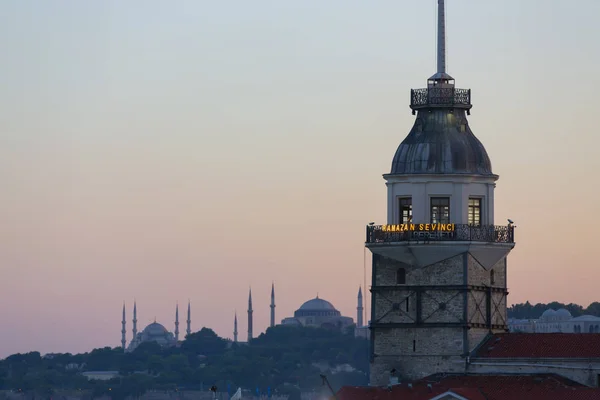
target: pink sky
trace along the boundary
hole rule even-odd
[[[192,1],[170,8],[152,1],[142,8],[119,2],[47,4],[33,1],[11,2],[0,22],[0,48],[5,56],[0,66],[0,221],[0,358],[15,352],[80,352],[104,345],[119,346],[122,303],[127,302],[129,321],[133,299],[137,298],[141,328],[155,318],[172,330],[176,303],[192,302],[193,330],[208,326],[224,337],[232,337],[234,309],[238,311],[241,338],[245,337],[248,287],[252,285],[256,334],[265,330],[269,320],[270,284],[275,281],[278,321],[318,293],[345,314],[355,318],[356,292],[363,281],[364,227],[368,221],[385,222],[386,189],[381,175],[389,171],[395,150],[414,123],[408,105],[410,88],[422,87],[435,69],[435,2],[332,3],[308,2],[298,5],[267,2],[230,8],[213,2],[208,8]],[[491,156],[494,172],[500,175],[496,191],[496,221],[516,220],[518,244],[509,258],[509,302],[575,302],[585,306],[596,300],[600,271],[593,245],[598,224],[598,127],[592,107],[597,104],[599,54],[594,49],[600,30],[595,20],[600,8],[597,0],[581,0],[576,8],[556,2],[510,0],[495,6],[462,0],[448,0],[448,65],[459,86],[473,89],[472,128]]]

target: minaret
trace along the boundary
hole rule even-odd
[[[234,338],[234,342],[237,343],[238,341],[238,327],[237,316],[237,312],[235,312],[234,317],[234,332],[233,330]]]
[[[358,295],[357,302],[358,300],[357,311],[357,324],[356,324],[359,328],[363,326],[363,301],[362,290],[360,286],[359,287]]]
[[[179,339],[179,317],[178,308],[178,304],[176,304],[175,324],[175,331],[174,329],[175,340],[178,341]]]
[[[366,246],[372,253],[370,377],[370,384],[375,386],[388,385],[392,369],[408,380],[419,379],[435,373],[466,373],[467,358],[489,333],[507,332],[506,258],[514,246],[514,226],[510,225],[494,226],[494,191],[499,177],[492,172],[491,162],[483,145],[473,134],[467,118],[472,107],[470,89],[456,89],[454,79],[446,72],[444,0],[438,0],[437,72],[428,79],[426,88],[411,90],[411,108],[416,117],[413,127],[395,153],[390,173],[383,176],[387,187],[387,225],[367,225]]]
[[[275,325],[275,298],[274,287],[274,283],[272,283],[271,299],[270,312],[270,327],[274,327]]]
[[[134,341],[137,335],[137,309],[136,302],[134,299],[133,318],[133,329],[132,327],[133,339]]]
[[[249,291],[248,306],[248,342],[252,341],[253,335],[253,315],[252,304],[251,287]]]
[[[187,319],[186,324],[187,322],[186,332],[186,336],[191,334],[191,310],[190,301],[188,300]]]
[[[123,304],[122,315],[122,332],[121,330],[122,335],[121,342],[123,350],[127,349],[126,348],[126,316],[125,303]]]

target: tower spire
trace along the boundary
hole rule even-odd
[[[357,327],[362,327],[363,325],[363,303],[362,288],[360,285],[359,288],[357,299],[358,304],[357,307]]]
[[[178,306],[178,302],[176,305],[175,325],[175,330],[174,332],[175,336],[175,340],[178,341],[179,339],[179,319]]]
[[[186,323],[187,323],[186,331],[186,335],[190,335],[191,333],[191,309],[190,300],[188,300],[187,319]]]
[[[121,330],[122,335],[121,342],[123,350],[125,351],[126,341],[126,316],[125,303],[123,303],[122,316],[122,332]]]
[[[238,341],[238,330],[237,315],[237,311],[235,311],[234,318],[234,332],[233,330],[234,338],[234,342],[237,343]]]
[[[437,72],[441,74],[446,74],[446,43],[445,20],[445,7],[444,0],[438,0],[438,21],[437,54]]]
[[[271,303],[270,307],[271,311],[270,316],[270,327],[274,327],[275,325],[275,300],[274,285],[274,281],[272,284],[271,299]]]
[[[248,308],[248,342],[252,341],[253,335],[253,318],[252,301],[251,288],[249,289]]]
[[[133,335],[133,339],[134,341],[137,335],[137,311],[136,302],[134,299],[133,318],[133,326],[132,331]]]

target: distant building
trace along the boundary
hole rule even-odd
[[[584,315],[573,318],[570,312],[564,308],[558,310],[550,309],[546,310],[539,319],[509,319],[508,323],[510,332],[539,333],[600,333],[600,317],[589,315]]]
[[[89,380],[109,380],[115,378],[119,376],[119,372],[117,371],[86,371],[88,372],[84,372],[80,375],[84,376]]]
[[[300,326],[309,326],[330,329],[343,330],[355,325],[354,320],[350,317],[343,316],[329,301],[319,298],[317,294],[316,298],[309,300],[304,303],[294,312],[294,316],[285,318],[281,322],[282,325]],[[354,331],[356,337],[370,338],[370,334],[369,327],[363,325],[363,303],[362,288],[359,288],[357,299],[357,321]],[[234,321],[233,342],[240,344],[247,344],[253,339],[253,319],[252,294],[250,288],[248,300],[248,339],[245,343],[238,340],[238,326],[237,313],[234,314]],[[275,299],[274,284],[272,284],[271,292],[270,315],[270,327],[275,327]]]
[[[308,326],[332,329],[342,330],[354,325],[354,320],[350,317],[342,316],[340,312],[329,302],[318,297],[309,300],[304,303],[294,312],[294,316],[286,318],[282,320],[282,325],[287,325]]]
[[[179,345],[179,318],[178,305],[176,306],[175,319],[175,328],[174,333],[169,332],[163,325],[155,321],[147,326],[140,332],[137,331],[137,305],[134,301],[133,318],[132,338],[128,346],[126,346],[126,316],[125,305],[123,306],[122,319],[122,334],[121,343],[124,351],[130,352],[136,349],[140,344],[148,342],[154,342],[164,347],[169,347]],[[187,316],[186,324],[187,322],[186,335],[191,334],[191,310],[190,303],[188,303]]]

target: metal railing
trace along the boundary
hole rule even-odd
[[[411,108],[431,106],[460,106],[470,108],[471,106],[471,89],[441,88],[434,88],[411,89]]]
[[[465,224],[403,224],[399,225],[367,225],[366,234],[366,244],[402,242],[464,241],[493,243],[514,243],[514,226],[509,225],[505,226],[487,225],[483,225],[477,226]]]

